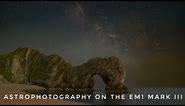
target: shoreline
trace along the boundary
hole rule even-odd
[[[52,99],[4,99],[2,98],[6,95],[13,94],[28,94],[24,91],[27,90],[45,90],[45,88],[35,85],[31,85],[19,84],[0,84],[0,105],[88,105],[88,103],[85,103],[79,102],[68,100]]]

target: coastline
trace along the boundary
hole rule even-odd
[[[4,95],[13,94],[26,94],[25,90],[44,90],[45,88],[34,85],[17,84],[0,84],[0,104],[3,105],[88,105],[87,103],[83,103],[74,101],[66,100],[62,100],[56,99],[58,100],[52,99],[27,99],[29,100],[25,99],[11,99],[13,100],[7,99],[3,99]]]

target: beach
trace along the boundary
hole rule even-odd
[[[26,90],[27,91],[32,90],[44,90],[45,88],[34,85],[30,85],[18,84],[0,84],[0,105],[87,105],[87,103],[83,103],[74,101],[67,100],[53,99],[4,99],[5,94],[6,95],[15,94],[27,94]]]

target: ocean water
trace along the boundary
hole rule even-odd
[[[114,95],[115,98],[115,95],[118,95],[118,97],[117,99],[113,98],[110,98],[110,95],[106,95],[108,97],[105,99],[95,99],[95,97],[91,100],[81,101],[80,99],[80,102],[84,102],[93,104],[98,105],[107,105],[105,104],[112,105],[185,105],[185,88],[179,88],[181,87],[176,88],[164,87],[160,87],[155,88],[129,88],[129,93],[125,95],[126,94],[122,94],[123,95],[121,99],[121,94],[120,95],[120,96],[117,94]],[[104,97],[105,93],[99,91],[95,91],[93,94],[93,96],[97,94],[99,95],[103,95]]]
[[[114,94],[114,98],[111,98],[111,96],[107,94],[104,93],[104,91],[100,91],[95,90],[91,96],[92,96],[91,99],[87,99],[69,100],[72,101],[76,101],[81,103],[85,103],[97,105],[185,105],[185,88],[181,87],[174,88],[168,87],[145,87],[142,88],[128,88],[129,92],[128,94],[120,94]],[[51,90],[41,90],[37,91],[35,90],[27,92],[27,93],[46,94],[51,94],[52,91],[52,94],[68,94],[70,91],[68,93],[64,93],[64,92],[57,89],[57,90],[53,91],[55,90],[49,91]],[[115,99],[115,95],[117,95],[117,99]],[[96,99],[95,96],[95,95],[98,95]],[[106,98],[102,98],[106,96]],[[122,99],[121,96],[121,95],[122,95]]]
[[[91,93],[91,99],[83,99],[73,100],[71,101],[76,101],[78,102],[91,104],[100,105],[185,105],[185,87],[168,87],[164,86],[158,87],[137,87],[128,88],[128,94],[114,94],[112,99],[111,96],[112,95],[105,94],[105,85],[102,79],[99,75],[95,75],[94,78],[94,88],[93,86],[94,91],[92,95]],[[26,91],[27,93],[46,94],[75,94],[73,95],[78,94],[78,93],[70,91],[63,91],[60,89],[55,89],[49,90],[51,89],[47,90],[37,90]],[[79,93],[82,94],[88,94],[83,91]],[[117,95],[117,99],[116,97]]]

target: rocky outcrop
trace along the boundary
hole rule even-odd
[[[36,50],[28,48],[19,48],[12,52],[1,55],[0,56],[0,70],[1,82],[21,83],[24,84],[33,84],[46,87],[49,88],[60,88],[64,89],[81,90],[86,90],[93,91],[93,76],[97,74],[101,76],[106,85],[106,92],[115,93],[125,93],[126,89],[125,85],[124,87],[125,71],[122,69],[124,68],[118,58],[113,56],[108,58],[94,58],[79,66],[73,66],[68,63],[63,59],[60,57],[56,55],[51,55],[47,56],[41,53]]]

